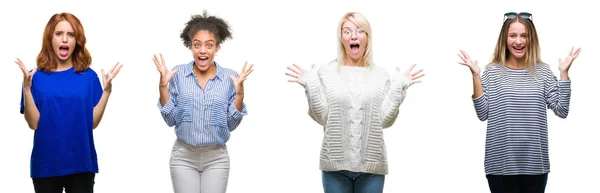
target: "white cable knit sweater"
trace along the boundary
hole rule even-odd
[[[310,117],[324,127],[324,135],[320,157],[320,169],[324,171],[335,171],[344,170],[384,175],[388,173],[386,150],[383,135],[383,128],[388,128],[394,123],[398,115],[399,108],[405,97],[407,89],[413,82],[398,72],[391,81],[387,71],[379,66],[363,67],[343,66],[339,69],[336,61],[323,65],[316,70],[306,71],[300,78],[299,82],[305,89],[308,101]]]

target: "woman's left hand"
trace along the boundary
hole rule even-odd
[[[104,87],[104,91],[109,92],[113,91],[112,90],[112,80],[116,77],[120,70],[123,65],[118,62],[108,71],[110,72],[106,73],[105,73],[104,69],[101,70],[102,76],[102,80]]]
[[[235,87],[237,96],[238,95],[242,95],[244,94],[243,83],[247,78],[249,74],[253,71],[252,66],[253,68],[253,64],[249,64],[251,65],[247,68],[246,67],[248,62],[245,62],[238,77],[234,77],[233,75],[230,75],[230,77]]]
[[[411,80],[413,84],[422,82],[419,80],[418,79],[424,76],[423,71],[423,69],[421,69],[415,72],[412,72],[416,64],[412,64],[408,70],[403,74],[407,79]],[[397,67],[396,66],[396,71],[398,72],[401,70]]]
[[[564,74],[568,73],[569,70],[573,61],[577,58],[581,50],[581,48],[574,49],[574,47],[572,47],[567,57],[563,60],[564,59],[559,59],[559,69],[560,73]]]

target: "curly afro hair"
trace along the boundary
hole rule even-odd
[[[192,15],[190,20],[186,24],[186,26],[179,37],[183,40],[183,43],[186,48],[190,48],[192,41],[194,35],[201,30],[205,30],[211,33],[215,36],[217,45],[221,45],[225,40],[232,38],[230,27],[226,21],[218,17],[214,16],[209,16],[206,10],[204,10],[202,15]]]

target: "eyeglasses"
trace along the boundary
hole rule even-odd
[[[518,16],[523,19],[533,20],[532,19],[532,14],[527,12],[522,12],[518,13],[514,12],[509,12],[504,14],[505,19],[503,20],[510,19],[514,19]]]
[[[353,32],[358,38],[358,36],[362,36],[366,33],[365,32],[363,29],[359,28],[358,28],[354,31],[350,31],[352,30],[345,28],[347,29],[343,29],[342,34],[342,35],[346,37],[350,37],[352,34]]]

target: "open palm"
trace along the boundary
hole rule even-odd
[[[476,59],[475,61],[470,58],[470,57],[465,51],[461,50],[460,51],[461,53],[457,55],[461,58],[462,62],[458,62],[458,63],[463,65],[469,67],[470,70],[473,76],[477,76],[479,75],[481,71],[478,65],[478,61]]]
[[[288,82],[299,82],[299,80],[306,72],[306,70],[300,66],[296,64],[292,64],[292,66],[288,66],[287,69],[290,71],[285,73],[288,76],[292,78],[293,79],[289,79]],[[315,68],[315,64],[312,64],[311,69],[311,70]]]
[[[422,80],[417,80],[425,75],[421,72],[423,72],[423,69],[417,70],[416,72],[412,72],[416,64],[412,64],[409,69],[402,74],[408,79],[411,80],[413,84],[420,83],[421,81]],[[397,66],[395,71],[400,72],[400,70]]]
[[[154,55],[153,60],[155,64],[157,71],[159,71],[160,75],[160,86],[167,86],[169,81],[174,77],[174,75],[178,70],[179,69],[172,70],[174,71],[169,71],[166,66],[166,64],[164,58],[162,54],[158,54],[161,56]]]
[[[573,62],[578,56],[581,50],[580,48],[574,49],[574,47],[572,47],[572,48],[567,56],[563,61],[563,59],[559,59],[559,68],[560,72],[566,73],[570,69],[571,65]]]
[[[236,89],[236,93],[239,94],[243,94],[244,92],[243,86],[243,82],[247,79],[248,75],[253,71],[252,66],[253,68],[253,64],[249,64],[251,65],[247,68],[246,69],[248,61],[247,63],[246,61],[242,68],[238,77],[234,77],[233,75],[230,75],[230,79],[231,79]]]
[[[23,83],[23,87],[26,88],[31,88],[33,76],[37,70],[37,68],[35,68],[30,72],[28,72],[23,62],[18,58],[17,57],[17,61],[14,62],[17,64],[18,64],[23,74],[24,79]]]
[[[105,73],[104,69],[101,70],[102,76],[102,81],[104,86],[104,90],[107,91],[111,91],[112,87],[112,80],[116,77],[123,65],[118,62],[107,72],[109,73]]]

